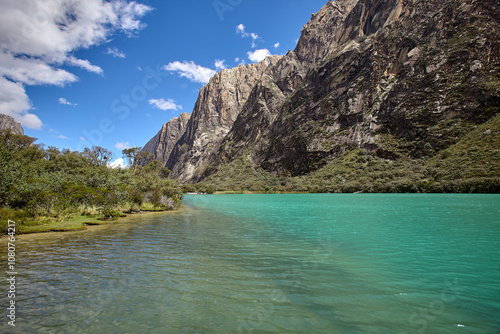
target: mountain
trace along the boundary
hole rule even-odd
[[[21,125],[21,124],[16,122],[11,116],[3,115],[5,114],[0,114],[0,131],[4,130],[9,129],[14,133],[17,134],[24,135],[24,130]]]
[[[161,130],[144,146],[143,151],[146,151],[152,153],[158,161],[167,161],[174,147],[178,141],[185,132],[188,121],[189,121],[190,115],[186,113],[181,113],[179,117],[172,118],[169,122],[164,124]]]
[[[172,171],[172,176],[187,182],[209,181],[216,185],[225,180],[238,178],[236,170],[250,171],[268,181],[274,177],[303,177],[319,178],[316,187],[333,182],[328,191],[345,190],[344,185],[358,180],[344,179],[336,184],[326,169],[368,168],[369,163],[389,174],[387,182],[397,182],[396,166],[406,166],[416,173],[404,183],[441,184],[439,190],[465,191],[472,186],[461,188],[456,184],[497,184],[500,178],[499,124],[500,88],[500,3],[494,0],[337,0],[328,2],[303,28],[296,49],[283,56],[273,56],[260,63],[221,71],[201,90],[197,103],[184,132],[170,153],[150,151]],[[358,166],[351,160],[353,152],[368,159]],[[367,182],[371,184],[380,179],[380,175],[368,170],[363,175],[374,175]],[[456,154],[465,156],[459,164]],[[478,138],[477,132],[486,127],[481,134]]]
[[[224,69],[211,78],[208,84],[201,89],[193,111],[187,123],[180,127],[176,125],[179,121],[175,118],[163,126],[161,133],[171,128],[178,129],[175,136],[159,135],[155,136],[143,149],[155,155],[155,159],[163,162],[165,166],[172,170],[172,175],[183,180],[190,180],[197,176],[200,169],[207,163],[209,158],[213,155],[218,144],[230,130],[253,88],[262,78],[267,69],[277,62],[281,58],[278,56],[268,58],[257,64],[241,65],[232,69]],[[156,150],[162,147],[169,148],[164,150]]]

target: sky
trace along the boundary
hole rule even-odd
[[[320,10],[327,0],[201,0],[194,1],[150,0],[135,1],[118,0],[0,0],[0,113],[10,115],[22,124],[26,135],[37,138],[37,143],[80,151],[95,144],[113,151],[120,165],[121,151],[125,148],[143,146],[159,131],[164,123],[184,112],[191,113],[200,90],[214,74],[225,68],[256,62],[271,54],[283,55],[295,48],[301,29],[316,11]]]

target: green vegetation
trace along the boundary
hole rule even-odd
[[[98,224],[101,218],[111,219],[122,216],[124,212],[171,210],[179,207],[183,194],[176,181],[167,178],[169,171],[157,161],[152,161],[149,153],[141,152],[139,147],[122,151],[124,155],[129,161],[130,169],[110,169],[107,165],[113,158],[113,153],[101,147],[86,148],[83,153],[66,150],[60,151],[54,147],[44,148],[42,144],[36,144],[34,138],[14,134],[9,131],[1,131],[0,136],[0,233],[5,233],[8,219],[17,222],[17,233],[23,233],[47,231],[61,231],[83,229],[86,224]],[[150,161],[143,167],[139,166],[146,161]]]
[[[422,147],[426,152],[421,159],[409,158],[400,148],[401,142],[392,137],[382,136],[379,145],[383,152],[392,152],[381,156],[374,152],[368,152],[358,148],[353,148],[326,165],[309,175],[293,177],[277,177],[259,168],[254,167],[248,158],[242,157],[224,166],[215,174],[197,184],[184,186],[185,191],[216,192],[313,192],[317,193],[328,192],[342,192],[346,193],[359,192],[373,193],[386,192],[392,193],[411,192],[495,193],[500,192],[500,114],[476,127],[455,144],[435,153],[433,147]]]

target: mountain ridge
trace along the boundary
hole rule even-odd
[[[206,114],[211,120],[226,109],[218,108],[224,101],[213,102],[206,94],[221,96],[232,90],[224,87],[225,82],[215,79],[200,90],[200,96],[183,135],[164,164],[173,171],[172,176],[186,182],[199,182],[217,173],[227,164],[241,158],[248,159],[249,164],[277,176],[297,176],[310,174],[353,150],[361,149],[377,159],[431,159],[456,143],[474,129],[497,115],[500,103],[499,64],[499,6],[497,1],[411,0],[338,0],[328,2],[303,28],[296,49],[282,56],[265,60],[265,66],[257,64],[250,85],[245,86],[245,96],[227,100],[238,105],[229,122],[220,120],[203,129],[198,125],[206,122]],[[226,75],[227,82],[235,81]]]

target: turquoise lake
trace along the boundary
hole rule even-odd
[[[186,195],[183,211],[173,213],[144,215],[124,219],[120,223],[81,232],[18,237],[17,245],[16,328],[8,326],[4,311],[0,331],[4,333],[356,333],[500,333],[500,195],[404,194],[291,194],[287,195]],[[2,293],[0,304],[8,307],[7,293]],[[6,265],[4,241],[1,262]]]

